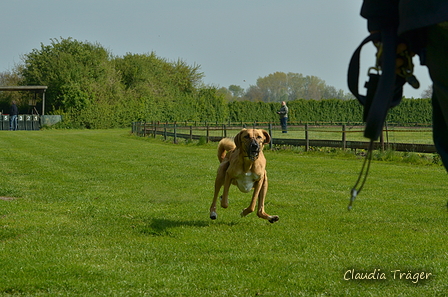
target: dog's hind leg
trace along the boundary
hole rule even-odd
[[[217,220],[216,205],[221,187],[224,185],[224,184],[226,173],[229,164],[228,162],[224,162],[222,163],[221,163],[218,169],[217,175],[215,180],[215,184],[214,195],[212,203],[210,207],[210,218],[213,220]]]
[[[215,181],[215,187],[213,200],[210,209],[210,218],[213,220],[217,219],[216,206],[220,190],[223,184],[223,180],[217,177]]]
[[[225,176],[223,193],[221,197],[221,207],[223,208],[227,208],[228,206],[228,196],[230,187],[232,180],[230,177],[228,173],[226,173]]]
[[[217,201],[219,193],[220,190],[222,186],[222,182],[221,182],[217,180],[215,182],[215,188],[214,195],[212,203],[210,207],[210,219],[214,220],[217,219],[216,206]]]

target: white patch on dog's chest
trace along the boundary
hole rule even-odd
[[[235,178],[237,182],[237,187],[238,185],[239,190],[245,193],[251,191],[254,186],[254,183],[260,179],[260,176],[251,172],[247,172],[249,173],[244,173],[240,175]]]

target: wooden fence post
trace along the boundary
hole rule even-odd
[[[346,126],[344,123],[342,126],[342,144],[343,150],[346,150]]]
[[[227,125],[223,124],[223,137],[226,138],[227,136],[227,131],[226,126]]]
[[[190,135],[189,138],[190,136],[189,140],[190,138],[190,143],[193,139],[193,129],[191,125],[190,127]]]
[[[168,123],[167,121],[164,125],[164,139],[166,142],[167,138],[167,127]]]
[[[177,144],[177,125],[175,121],[174,124],[174,143]]]
[[[305,127],[305,151],[309,151],[309,140],[308,129],[308,125],[306,122]]]
[[[209,138],[210,134],[209,129],[209,125],[207,125],[206,128],[206,143],[209,143]]]
[[[155,128],[155,121],[151,121],[151,133],[154,138]]]
[[[269,135],[271,136],[270,141],[270,148],[272,151],[273,146],[273,142],[272,129],[272,124],[273,123],[269,122]]]

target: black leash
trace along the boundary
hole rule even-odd
[[[373,148],[374,141],[370,141],[369,148],[368,152],[364,160],[362,168],[357,180],[351,191],[351,196],[350,201],[348,206],[348,210],[351,210],[353,206],[354,201],[363,188],[365,183],[366,182],[369,171],[372,158]],[[361,185],[357,188],[360,183],[361,182]],[[366,166],[367,163],[367,168]]]
[[[391,27],[376,33],[372,34],[363,40],[352,56],[349,66],[347,79],[349,89],[358,100],[364,107],[363,119],[365,123],[364,137],[371,139],[367,155],[357,181],[351,191],[351,197],[348,209],[352,209],[355,198],[361,191],[366,181],[369,172],[372,156],[373,144],[381,135],[386,118],[389,109],[401,103],[403,86],[408,81],[414,88],[418,88],[418,82],[413,74],[413,68],[412,59],[407,51],[400,55],[404,60],[404,66],[400,67],[398,75],[396,72],[396,65],[398,40],[396,28]],[[377,42],[382,41],[377,46],[378,50],[377,57],[376,66],[369,69],[369,79],[365,85],[367,92],[365,96],[359,94],[358,88],[359,80],[360,56],[362,47],[369,42]],[[361,183],[360,188],[356,187]],[[377,73],[371,72],[373,69]]]

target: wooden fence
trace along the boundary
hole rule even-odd
[[[155,137],[160,134],[165,139],[172,138],[174,143],[178,142],[179,138],[190,140],[202,140],[206,142],[216,142],[225,137],[232,137],[238,133],[242,128],[254,128],[267,130],[271,136],[270,149],[275,145],[280,145],[303,146],[307,152],[311,147],[330,147],[346,149],[368,149],[369,145],[369,141],[348,140],[347,135],[355,133],[363,134],[363,126],[359,125],[350,125],[348,130],[346,124],[337,125],[326,123],[318,123],[297,125],[288,125],[288,132],[291,134],[281,134],[281,126],[276,126],[271,123],[233,123],[221,124],[215,123],[211,124],[207,123],[184,123],[134,122],[132,126],[132,133],[139,136],[146,137]],[[389,131],[386,125],[382,133],[379,141],[374,143],[374,148],[382,150],[389,149],[401,151],[428,153],[437,153],[434,144],[390,142],[387,136]],[[316,127],[323,128],[331,128],[331,131],[320,130],[320,132],[340,133],[340,139],[313,139],[310,135]],[[297,134],[297,131],[303,131],[303,138],[286,138],[292,134]],[[422,132],[431,132],[430,128],[426,127]],[[407,130],[402,129],[401,132],[411,131],[412,127]]]

